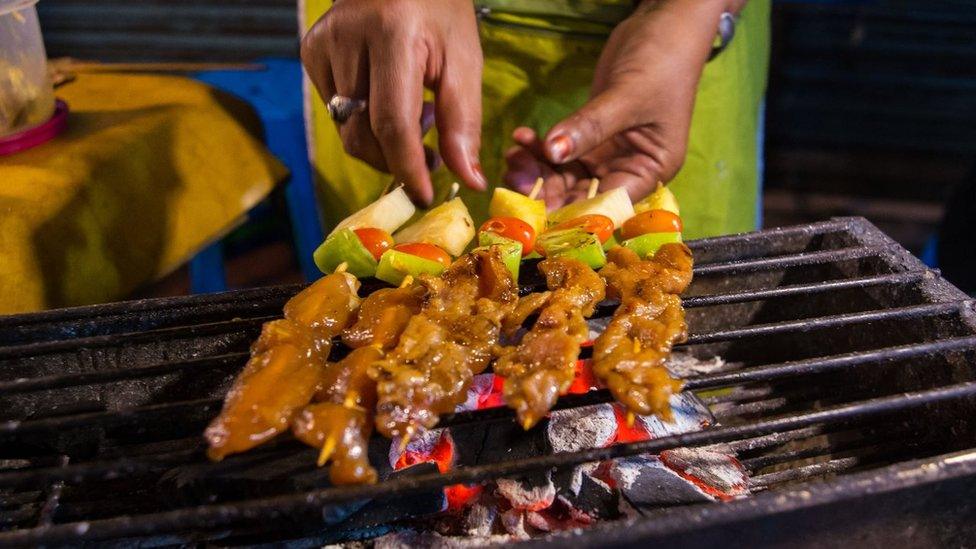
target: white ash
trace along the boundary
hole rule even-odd
[[[501,514],[501,522],[506,532],[519,539],[527,539],[531,536],[526,529],[524,511],[517,509],[511,509]]]
[[[699,431],[715,423],[714,417],[708,409],[697,396],[689,393],[678,393],[671,396],[669,400],[672,410],[672,421],[667,422],[655,415],[638,416],[642,424],[652,438],[658,438],[685,433]]]
[[[482,502],[478,502],[470,507],[464,520],[464,527],[465,533],[469,536],[477,536],[482,537],[489,536],[492,531],[498,515],[497,505],[492,502],[491,504],[486,504]]]
[[[603,483],[593,476],[593,474],[598,468],[600,464],[599,462],[591,462],[578,465],[573,468],[571,480],[569,488],[574,496],[578,496],[582,486],[583,475],[585,474],[595,481]]]
[[[707,359],[701,359],[694,356],[691,352],[683,350],[675,350],[670,355],[665,364],[669,371],[675,376],[679,378],[684,378],[726,370],[735,369],[741,366],[741,363],[727,363],[722,357],[717,356]]]
[[[481,547],[507,544],[512,542],[511,536],[499,535],[468,537],[445,536],[433,531],[419,531],[411,529],[407,529],[389,533],[372,540],[374,549],[413,549],[419,547],[434,549],[447,549]]]
[[[548,438],[555,453],[572,452],[593,448],[604,447],[613,442],[617,428],[617,422],[613,407],[609,404],[600,404],[591,406],[556,411],[551,414],[547,429]]]
[[[522,510],[529,509],[541,509],[549,507],[555,499],[556,492],[551,473],[546,471],[545,482],[538,485],[533,486],[528,482],[520,479],[500,478],[496,480],[497,492],[506,499],[513,508]]]

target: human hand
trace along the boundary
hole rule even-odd
[[[512,132],[516,145],[505,154],[508,168],[505,178],[507,185],[526,193],[538,177],[544,178],[543,197],[551,209],[586,196],[591,178],[599,178],[601,191],[623,186],[636,202],[656,188],[659,181],[667,182],[675,176],[684,160],[694,99],[701,72],[709,56],[721,13],[730,7],[728,0],[646,0],[633,15],[618,25],[609,38],[596,67],[590,100],[572,115],[552,127],[543,140],[531,128],[521,127]]]
[[[376,168],[393,174],[415,201],[429,206],[433,193],[428,164],[435,162],[431,151],[425,151],[422,141],[423,91],[425,87],[435,92],[433,116],[439,135],[439,152],[446,165],[469,187],[483,191],[487,185],[478,157],[481,127],[481,72],[483,61],[472,0],[445,0],[435,3],[418,0],[337,0],[329,11],[315,23],[302,40],[301,57],[309,77],[325,101],[335,95],[368,100],[367,110],[353,115],[337,126],[346,152]]]

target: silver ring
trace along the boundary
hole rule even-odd
[[[363,99],[356,99],[339,95],[333,95],[327,103],[327,108],[331,118],[336,122],[341,124],[347,121],[352,115],[360,112],[364,112],[367,108],[367,101]]]
[[[723,12],[720,17],[718,32],[718,45],[714,46],[711,51],[708,60],[711,61],[727,47],[732,40],[735,33],[736,18],[731,12]]]

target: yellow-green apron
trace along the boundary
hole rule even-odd
[[[511,145],[512,129],[524,124],[543,133],[586,101],[597,57],[614,24],[631,13],[632,0],[486,0],[478,3],[481,40],[484,54],[482,166],[491,185],[500,184],[505,165],[502,153]],[[738,20],[735,38],[727,49],[706,66],[697,93],[685,166],[669,185],[679,199],[687,239],[750,230],[756,227],[759,186],[757,133],[768,65],[770,0],[751,0]],[[329,226],[378,197],[392,179],[344,153],[339,136],[318,94],[306,86],[310,155],[314,164],[325,222]],[[311,26],[331,5],[331,0],[305,0],[302,9],[304,28]],[[489,193],[461,192],[476,221],[486,218]],[[455,176],[442,167],[434,172],[435,196],[443,197]],[[437,145],[432,131],[425,139],[430,146]]]

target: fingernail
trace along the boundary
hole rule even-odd
[[[562,134],[551,139],[547,149],[551,160],[556,163],[563,163],[572,153],[574,145],[573,141],[568,135]]]
[[[476,178],[478,184],[482,190],[487,189],[488,183],[481,166],[479,162],[472,163],[472,170]]]

